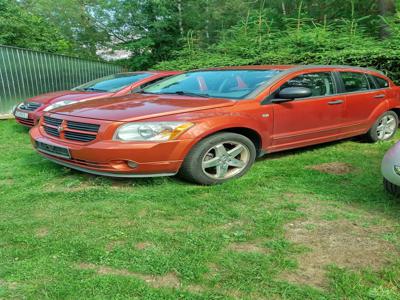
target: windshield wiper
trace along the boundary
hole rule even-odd
[[[172,92],[160,93],[163,94],[174,94],[187,96],[200,97],[206,98],[210,98],[210,95],[205,93],[201,94],[199,93],[195,93],[183,91],[175,91],[177,92]]]
[[[158,94],[156,93],[148,92],[143,89],[139,89],[137,90],[132,92],[132,93],[145,94]]]
[[[89,87],[90,88],[83,88],[84,91],[94,91],[103,92],[107,92],[107,90],[98,89]]]

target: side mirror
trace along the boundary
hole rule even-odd
[[[278,97],[281,99],[274,99],[271,101],[277,103],[282,102],[289,101],[293,100],[297,98],[306,98],[312,96],[312,90],[308,88],[304,87],[291,87],[283,89],[279,92]]]

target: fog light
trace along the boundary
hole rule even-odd
[[[394,172],[398,175],[400,176],[400,166],[398,165],[394,165]]]
[[[138,164],[136,162],[132,161],[127,161],[128,166],[131,168],[137,168],[138,166]]]

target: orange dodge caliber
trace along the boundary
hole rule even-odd
[[[69,105],[44,114],[38,125],[30,131],[33,146],[44,157],[61,165],[93,174],[116,177],[172,176],[178,173],[187,180],[204,185],[219,183],[242,176],[248,171],[257,157],[267,153],[331,141],[359,135],[364,135],[372,141],[385,140],[392,138],[398,127],[400,108],[400,88],[380,72],[363,68],[343,66],[248,66],[197,70],[174,76],[147,87],[135,94],[111,99],[98,99]]]

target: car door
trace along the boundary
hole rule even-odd
[[[302,74],[288,80],[275,92],[273,97],[279,98],[279,91],[288,87],[306,87],[311,89],[312,93],[310,97],[292,100],[292,101],[280,103],[273,103],[274,124],[272,141],[274,149],[286,149],[335,139],[341,132],[340,128],[343,121],[345,99],[337,93],[337,89],[336,82],[331,72],[312,72]]]
[[[379,89],[374,79],[369,75],[359,72],[340,71],[338,73],[342,91],[344,94],[346,101],[346,105],[344,117],[344,121],[345,125],[344,130],[348,132],[366,131],[370,126],[369,118],[372,113],[387,97],[387,93],[385,89]]]

